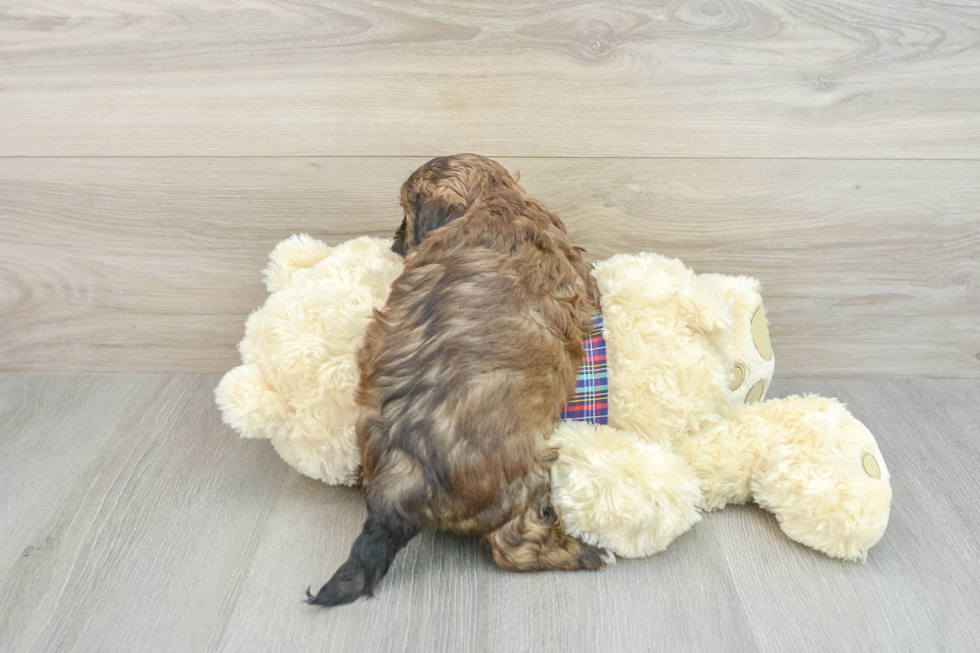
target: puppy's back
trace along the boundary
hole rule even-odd
[[[594,290],[580,254],[569,247],[561,224],[554,215],[514,191],[501,190],[474,203],[464,216],[433,232],[406,261],[406,270],[393,286],[388,303],[369,328],[358,362],[362,375],[358,398],[366,409],[358,433],[367,484],[372,495],[405,494],[397,503],[424,504],[422,525],[465,532],[486,532],[497,527],[513,507],[506,497],[507,479],[522,479],[540,464],[538,457],[564,403],[573,391],[584,329],[593,309]],[[418,469],[410,487],[404,481],[408,457]],[[397,463],[399,474],[384,472],[387,458]]]

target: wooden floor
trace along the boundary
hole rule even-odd
[[[328,611],[301,603],[306,586],[322,584],[345,557],[364,516],[364,503],[357,490],[331,487],[299,476],[280,460],[266,441],[241,441],[222,424],[212,398],[216,375],[55,374],[0,373],[0,650],[7,651],[499,651],[970,651],[980,639],[980,518],[976,474],[980,461],[980,380],[774,380],[775,396],[811,391],[840,397],[875,433],[893,474],[894,502],[890,527],[865,564],[836,562],[784,538],[773,517],[750,505],[711,514],[661,555],[624,561],[601,573],[514,575],[496,569],[482,543],[443,534],[423,534],[398,556],[375,599]]]

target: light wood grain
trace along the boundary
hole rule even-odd
[[[0,450],[0,478],[17,478],[4,499],[13,524],[5,518],[0,600],[0,650],[193,651],[216,645],[224,622],[230,614],[257,542],[256,535],[274,500],[286,469],[272,452],[239,446],[224,430],[213,403],[214,377],[108,375],[99,377],[2,375],[0,426],[5,446]],[[29,475],[33,489],[17,481]],[[102,428],[92,428],[98,417]]]
[[[50,506],[90,482],[85,471],[98,464],[107,447],[114,445],[113,432],[118,425],[147,395],[160,390],[162,377],[149,376],[120,378],[104,375],[20,375],[0,375],[0,460],[18,461],[17,466],[5,466],[0,477],[0,495],[6,502],[6,509],[0,512],[0,560],[11,561],[19,556],[32,559],[31,564],[45,558],[60,542],[66,522],[52,529],[46,522]],[[0,633],[11,633],[12,624],[2,621],[10,613],[0,609]],[[51,438],[67,433],[57,447],[51,447]]]
[[[979,158],[980,146],[980,8],[975,2],[713,0],[620,4],[591,1],[491,3],[320,0],[316,2],[253,0],[217,5],[197,1],[109,3],[23,0],[6,4],[0,19],[0,155],[426,155],[432,152],[475,151],[497,156],[566,156]]]
[[[324,641],[343,651],[625,651],[640,645],[658,651],[682,641],[707,650],[722,631],[733,648],[753,649],[749,626],[716,544],[706,533],[693,532],[663,556],[642,561],[622,561],[603,573],[514,575],[494,567],[488,548],[477,541],[444,534],[424,534],[403,550],[374,600],[358,602],[347,609],[312,614],[297,603],[297,589],[323,583],[346,557],[364,518],[363,498],[355,490],[328,488],[314,481],[295,478],[287,484],[267,526],[251,572],[227,627],[221,651],[262,650],[300,650]],[[638,620],[639,613],[657,616]]]
[[[573,239],[589,248],[591,258],[647,250],[681,258],[696,270],[760,277],[780,372],[808,376],[980,376],[980,162],[535,159],[502,159],[511,170],[520,170],[523,185],[563,216]],[[266,298],[260,272],[275,243],[295,232],[307,232],[333,243],[362,234],[390,236],[401,217],[396,195],[401,182],[423,159],[302,158],[100,159],[0,159],[0,370],[224,371],[235,365],[245,317]]]
[[[828,380],[775,378],[773,396],[814,391],[841,398],[874,431],[892,474],[894,503],[888,531],[863,564],[834,561],[785,538],[772,516],[750,505],[711,513],[661,555],[620,562],[601,573],[515,575],[495,569],[483,543],[444,534],[423,534],[399,554],[374,599],[328,611],[302,604],[303,589],[324,581],[346,555],[365,514],[358,490],[325,486],[292,472],[265,441],[241,441],[220,422],[211,395],[217,375],[46,374],[0,373],[0,529],[0,651],[262,651],[282,650],[583,652],[680,651],[970,651],[979,637],[980,579],[975,563],[980,537],[973,470],[980,464],[980,380]]]

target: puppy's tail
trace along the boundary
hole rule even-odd
[[[334,606],[352,603],[362,596],[373,596],[373,589],[386,573],[397,552],[419,533],[419,528],[395,514],[381,514],[370,510],[362,531],[355,541],[349,558],[315,596],[307,590],[308,604]]]

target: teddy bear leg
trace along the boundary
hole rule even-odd
[[[706,511],[718,510],[730,504],[744,504],[752,498],[749,483],[758,455],[755,444],[762,439],[758,431],[765,432],[766,426],[761,420],[746,420],[737,431],[732,428],[732,423],[719,415],[706,420],[700,431],[694,436],[675,443],[673,450],[691,466],[700,482],[702,497],[699,508]]]
[[[732,416],[732,427],[737,430],[740,424],[761,417],[769,424],[770,441],[759,444],[759,457],[750,482],[751,490],[757,504],[775,514],[784,532],[792,539],[834,557],[849,560],[863,559],[869,550],[882,537],[888,522],[891,498],[890,477],[882,455],[871,433],[836,400],[812,395],[805,397],[794,396],[739,408]]]
[[[566,532],[588,543],[602,547],[621,557],[639,557],[661,551],[700,519],[698,508],[701,498],[699,481],[685,461],[662,445],[646,442],[634,434],[611,427],[580,422],[563,422],[552,437],[552,443],[559,446],[559,460],[552,470],[552,501]]]

